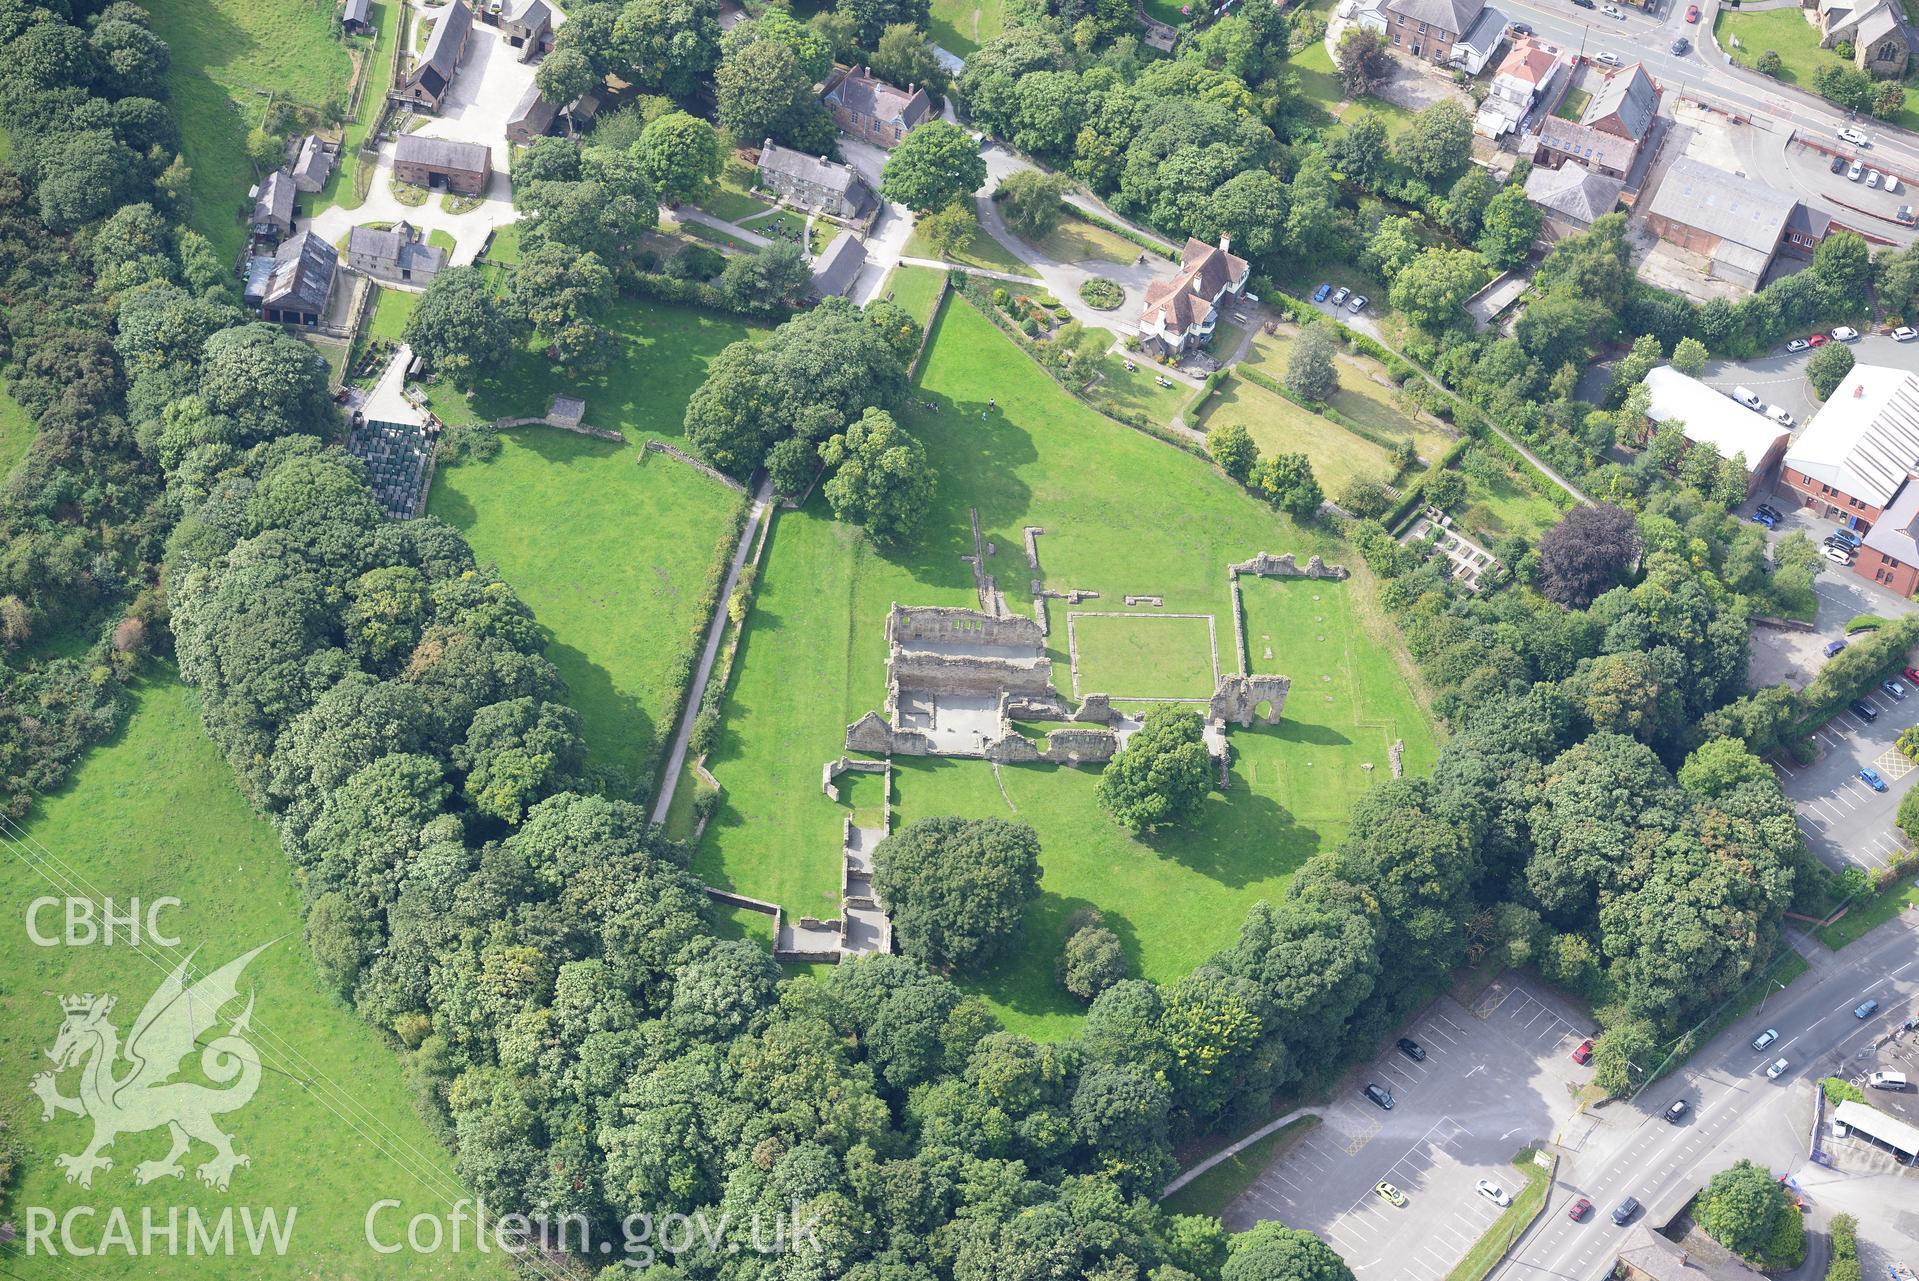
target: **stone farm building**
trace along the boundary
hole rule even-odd
[[[433,278],[446,262],[446,250],[425,243],[420,230],[403,221],[390,228],[354,227],[349,233],[347,245],[347,263],[351,269],[379,279],[424,285]]]
[[[1613,211],[1619,200],[1624,184],[1621,178],[1593,172],[1580,163],[1568,161],[1556,169],[1539,167],[1530,172],[1524,184],[1525,195],[1542,211],[1542,234],[1546,239],[1555,240],[1588,230],[1597,218]]]
[[[812,265],[812,288],[819,297],[848,296],[868,258],[862,242],[850,232],[842,232]]]
[[[1219,304],[1226,298],[1237,298],[1244,290],[1250,272],[1247,261],[1230,253],[1230,240],[1223,236],[1217,247],[1190,237],[1182,250],[1180,270],[1169,279],[1156,281],[1147,287],[1137,330],[1143,348],[1153,354],[1182,355],[1208,342],[1216,325]]]
[[[852,68],[836,67],[826,79],[820,97],[840,131],[888,149],[898,144],[911,129],[936,115],[934,104],[924,90],[910,85],[905,91],[872,76],[864,65]]]
[[[311,328],[317,326],[324,316],[337,272],[338,256],[333,246],[306,230],[284,241],[270,260],[258,260],[269,265],[257,277],[250,274],[246,302],[258,308],[259,318],[267,322]]]
[[[1455,43],[1475,25],[1485,7],[1484,0],[1387,0],[1388,33],[1395,50],[1413,59],[1444,65],[1453,58]]]
[[[1808,257],[1826,233],[1830,220],[1826,215],[1805,209],[1792,195],[1705,164],[1687,156],[1674,161],[1647,208],[1646,225],[1663,240],[1710,259],[1709,276],[1758,290],[1779,251],[1785,247]]]
[[[258,187],[253,210],[250,219],[250,231],[255,236],[270,240],[277,240],[290,234],[295,212],[296,189],[292,175],[284,169],[275,169]]]
[[[520,61],[529,62],[551,50],[556,26],[554,12],[546,0],[486,0],[479,15],[482,22],[499,28],[503,39],[508,46],[518,51]]]
[[[292,183],[299,192],[317,193],[324,187],[333,170],[336,158],[334,149],[317,134],[309,134],[301,141],[291,171]]]
[[[1909,597],[1919,585],[1919,486],[1912,479],[1919,470],[1919,375],[1891,367],[1856,365],[1784,453],[1778,491],[1824,518],[1833,519],[1863,535],[1864,545],[1849,571]]]
[[[783,147],[767,139],[761,148],[758,171],[761,186],[777,193],[787,203],[849,221],[861,221],[875,206],[874,196],[862,178],[851,166]]]
[[[439,110],[463,56],[471,33],[472,12],[462,0],[452,0],[451,4],[438,11],[424,50],[412,66],[402,74],[390,95],[396,100],[431,111]]]
[[[417,134],[403,134],[395,144],[394,173],[399,180],[416,186],[443,190],[462,195],[479,195],[485,191],[490,173],[490,151],[485,145],[423,137]]]

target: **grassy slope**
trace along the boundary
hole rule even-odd
[[[965,267],[1004,272],[1014,275],[1032,277],[1035,273],[982,227],[974,225],[968,242],[948,258],[942,258],[916,226],[904,250],[905,256],[932,260],[949,261]]]
[[[1299,1118],[1252,1144],[1191,1181],[1161,1203],[1168,1212],[1182,1214],[1204,1214],[1219,1218],[1285,1151],[1319,1123],[1318,1116],[1308,1115]]]
[[[12,398],[5,389],[4,384],[0,384],[0,478],[8,474],[26,453],[36,432],[35,423],[24,407]]]
[[[172,106],[181,125],[185,158],[192,171],[192,225],[212,240],[224,259],[238,255],[245,232],[234,214],[254,176],[244,150],[247,131],[259,123],[266,106],[265,89],[315,106],[345,92],[351,77],[350,58],[331,34],[333,6],[310,0],[145,0],[156,31],[170,46],[172,57],[168,80]]]
[[[578,386],[587,399],[588,422],[625,433],[626,446],[537,426],[506,432],[497,459],[442,469],[436,477],[428,510],[464,531],[480,557],[496,564],[550,634],[547,652],[568,682],[595,760],[618,769],[631,781],[673,711],[667,704],[679,658],[703,622],[697,609],[715,549],[743,497],[675,460],[634,448],[646,437],[680,438],[684,407],[713,354],[749,332],[745,325],[662,304],[625,302],[611,319],[623,348],[606,373]],[[444,398],[484,419],[542,414],[553,392],[566,387],[535,353],[524,352],[474,397],[478,415],[453,393]]]
[[[1453,443],[1453,438],[1423,418],[1415,418],[1394,402],[1397,392],[1377,360],[1341,349],[1335,360],[1341,388],[1329,403],[1334,410],[1378,435],[1391,438],[1411,437],[1420,456],[1437,460]],[[1255,337],[1246,364],[1283,383],[1292,337],[1284,333],[1271,335],[1260,333]]]
[[[940,472],[936,495],[917,545],[890,557],[829,516],[821,502],[779,517],[741,652],[720,746],[709,762],[728,794],[698,853],[699,872],[710,882],[778,901],[790,911],[829,915],[837,905],[839,824],[852,809],[826,800],[819,790],[820,763],[840,753],[845,724],[884,701],[884,614],[891,603],[971,605],[969,506],[979,508],[983,532],[999,549],[990,566],[1015,611],[1031,608],[1020,529],[1039,523],[1042,572],[1049,586],[1097,589],[1103,606],[1130,592],[1162,593],[1166,612],[1211,612],[1221,619],[1222,666],[1232,665],[1224,564],[1263,549],[1336,555],[1336,546],[1229,487],[1205,463],[1101,418],[1066,396],[968,304],[951,300],[938,321],[919,389],[942,408],[905,415]],[[1191,828],[1147,842],[1133,839],[1097,809],[1094,772],[937,760],[900,759],[895,821],[933,814],[1015,815],[1041,832],[1044,895],[1028,914],[1028,945],[1022,955],[973,984],[1015,1025],[1040,1036],[1070,1033],[1079,1011],[1051,979],[1064,919],[1081,905],[1100,906],[1142,972],[1170,980],[1231,940],[1248,903],[1280,892],[1298,863],[1343,833],[1344,810],[1308,822],[1282,807],[1292,761],[1327,758],[1309,730],[1234,733],[1234,747],[1266,783],[1236,767],[1231,792],[1214,795]],[[1370,668],[1356,678],[1364,689],[1391,665],[1391,642],[1366,643],[1362,632],[1350,642]],[[1407,727],[1409,769],[1431,763],[1430,730]],[[1052,613],[1056,682],[1068,686],[1062,611]]]
[[[84,1147],[89,1123],[66,1114],[45,1125],[25,1083],[43,1067],[61,1020],[54,996],[91,991],[117,994],[113,1020],[124,1035],[164,974],[130,946],[36,947],[20,926],[28,900],[57,890],[12,847],[0,868],[0,897],[13,927],[0,932],[0,1052],[7,1080],[0,1115],[27,1151],[12,1206],[53,1208],[92,1205],[101,1217],[79,1235],[97,1239],[110,1207],[124,1207],[138,1232],[140,1207],[182,1207],[194,1207],[210,1217],[229,1207],[299,1207],[286,1257],[130,1257],[116,1253],[76,1263],[12,1257],[13,1275],[205,1281],[245,1278],[505,1276],[494,1254],[374,1255],[364,1243],[362,1220],[370,1203],[389,1196],[406,1203],[398,1222],[423,1209],[444,1214],[461,1193],[442,1147],[409,1108],[397,1060],[345,1006],[318,989],[300,933],[297,890],[272,828],[251,811],[232,783],[230,769],[203,733],[192,693],[164,677],[138,690],[136,711],[122,736],[88,756],[67,787],[45,801],[26,838],[119,905],[171,895],[183,903],[160,920],[186,951],[202,947],[201,964],[219,964],[269,941],[244,978],[257,997],[254,1038],[266,1068],[253,1102],[221,1119],[252,1164],[235,1172],[229,1193],[208,1190],[193,1176],[136,1187],[133,1164],[165,1155],[164,1132],[124,1135],[112,1147],[113,1169],[96,1175],[91,1191],[65,1183],[52,1158]],[[344,1093],[309,1089],[300,1080],[318,1077],[345,1087]],[[321,1103],[322,1092],[334,1095],[352,1125]],[[198,1078],[198,1054],[188,1058],[183,1080]]]

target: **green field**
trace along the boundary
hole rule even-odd
[[[1101,379],[1085,392],[1093,402],[1123,418],[1134,413],[1160,425],[1168,425],[1197,394],[1198,388],[1177,378],[1167,377],[1168,386],[1161,387],[1154,379],[1164,376],[1158,366],[1139,356],[1128,357],[1119,352],[1109,351],[1100,360]],[[1135,367],[1130,371],[1125,367],[1129,358]]]
[[[924,326],[931,323],[934,311],[943,291],[946,273],[938,269],[905,265],[895,267],[887,279],[883,296],[888,296]]]
[[[937,322],[918,390],[938,411],[909,410],[902,419],[925,443],[939,480],[920,538],[907,551],[887,554],[829,515],[821,501],[778,517],[745,631],[719,744],[707,762],[727,794],[696,855],[702,878],[812,915],[832,915],[838,902],[840,826],[858,796],[836,805],[820,793],[820,764],[842,752],[845,725],[885,699],[884,617],[891,603],[972,606],[970,507],[997,552],[987,564],[1015,612],[1032,609],[1021,528],[1040,524],[1041,575],[1047,587],[1099,590],[1101,604],[1132,594],[1161,594],[1166,612],[1212,613],[1222,621],[1221,648],[1231,654],[1225,565],[1263,549],[1347,560],[1327,534],[1301,528],[1221,479],[1205,461],[1113,423],[1068,397],[969,303],[951,298]],[[1041,833],[1044,892],[1028,913],[1028,947],[995,972],[965,980],[1014,1025],[1040,1036],[1070,1035],[1081,1007],[1056,986],[1052,973],[1066,918],[1080,906],[1098,905],[1142,973],[1171,980],[1232,940],[1248,904],[1279,893],[1301,861],[1342,836],[1351,799],[1368,780],[1386,777],[1384,747],[1396,733],[1406,738],[1408,769],[1429,768],[1434,742],[1397,667],[1397,645],[1370,607],[1370,583],[1315,584],[1348,604],[1339,639],[1350,648],[1352,687],[1371,700],[1397,688],[1396,702],[1346,714],[1381,726],[1363,739],[1328,740],[1335,709],[1312,709],[1315,720],[1231,733],[1236,758],[1230,791],[1214,794],[1192,825],[1142,842],[1118,827],[1096,805],[1094,770],[898,757],[895,822],[933,814],[1016,815]],[[1057,684],[1069,690],[1064,604],[1054,603],[1050,640]],[[1311,617],[1268,623],[1301,632],[1315,625]],[[1376,760],[1375,772],[1357,770],[1359,757]]]
[[[344,99],[351,76],[351,61],[345,47],[332,36],[335,5],[329,0],[147,0],[155,31],[171,47],[170,104],[181,128],[183,156],[191,169],[192,225],[210,239],[225,260],[237,257],[246,235],[237,214],[255,174],[244,150],[247,132],[261,122],[271,93],[317,107],[335,96]]]
[[[420,294],[398,289],[382,288],[379,293],[372,316],[366,328],[366,334],[372,338],[383,338],[396,342],[401,340],[405,326],[419,300]]]
[[[1207,699],[1216,686],[1213,624],[1206,618],[1166,616],[1148,609],[1124,618],[1074,610],[1068,617],[1077,653],[1081,693],[1105,693],[1119,699]],[[1222,637],[1230,644],[1230,630]]]
[[[37,430],[32,417],[5,389],[4,384],[0,384],[0,477],[8,475],[25,455]]]
[[[136,1257],[115,1249],[84,1260],[27,1256],[22,1240],[8,1247],[4,1269],[14,1277],[212,1281],[266,1278],[507,1277],[497,1253],[375,1254],[366,1244],[362,1221],[376,1200],[397,1198],[404,1208],[378,1220],[384,1234],[421,1210],[444,1216],[463,1193],[440,1144],[413,1111],[398,1059],[338,998],[318,988],[301,934],[297,889],[272,827],[244,803],[227,764],[204,734],[193,694],[164,674],[138,687],[132,720],[116,739],[88,755],[65,788],[46,799],[0,866],[0,893],[13,926],[0,934],[0,1056],[5,1065],[0,1117],[24,1151],[5,1217],[24,1230],[33,1206],[61,1215],[74,1206],[94,1206],[95,1218],[75,1220],[81,1245],[98,1243],[115,1208],[128,1215],[137,1241],[143,1208],[180,1214],[181,1253]],[[65,1181],[54,1157],[81,1151],[91,1133],[88,1120],[61,1112],[48,1124],[28,1089],[62,1025],[58,997],[91,992],[115,996],[110,1018],[123,1037],[176,960],[197,949],[200,974],[266,943],[243,976],[240,992],[255,999],[250,1040],[263,1060],[260,1084],[250,1103],[218,1118],[250,1164],[236,1169],[225,1193],[204,1186],[192,1170],[212,1149],[195,1144],[183,1177],[135,1185],[134,1166],[167,1152],[164,1130],[123,1134],[109,1150],[113,1168],[95,1174],[90,1190]],[[81,896],[111,898],[116,911],[171,895],[182,903],[158,919],[179,950],[112,945],[35,947],[23,926],[28,902],[78,883]],[[295,1212],[286,1255],[188,1256],[185,1223],[190,1209],[208,1222],[241,1207]],[[197,1050],[185,1060],[181,1080],[204,1084]],[[76,1072],[59,1079],[63,1094],[76,1093]],[[58,934],[57,911],[40,919]]]
[[[1563,516],[1561,509],[1523,484],[1517,472],[1495,456],[1493,460],[1501,468],[1489,482],[1467,473],[1468,499],[1465,511],[1456,515],[1469,530],[1497,541],[1516,534],[1535,540]]]
[[[1004,0],[933,0],[927,34],[932,42],[962,57],[970,56],[986,42],[1002,32],[1004,25]]]
[[[1419,456],[1431,462],[1450,450],[1456,438],[1428,417],[1399,402],[1400,393],[1383,366],[1369,356],[1341,349],[1334,358],[1341,388],[1329,403],[1332,409],[1374,435],[1394,441],[1410,437]],[[1286,328],[1275,334],[1258,333],[1244,363],[1283,384],[1291,343],[1298,330]]]
[[[1312,465],[1315,476],[1327,494],[1337,497],[1352,479],[1363,476],[1386,483],[1393,469],[1387,450],[1275,393],[1241,378],[1228,378],[1208,401],[1197,425],[1208,432],[1230,425],[1244,426],[1263,455],[1291,452],[1305,453]]]
[[[980,225],[975,223],[968,242],[947,258],[937,253],[916,226],[904,250],[905,256],[933,260],[948,261],[964,267],[1002,272],[1020,276],[1033,276],[1034,272]]]
[[[1720,47],[1733,61],[1749,68],[1768,50],[1780,54],[1781,66],[1776,79],[1811,92],[1815,73],[1822,67],[1852,67],[1852,62],[1819,45],[1820,34],[1797,7],[1735,12],[1721,7],[1714,21],[1714,36]],[[1919,112],[1910,103],[1887,122],[1906,129],[1919,128]]]
[[[1846,915],[1836,922],[1815,932],[1828,947],[1836,950],[1842,948],[1905,911],[1919,906],[1919,879],[1907,877],[1899,880],[1876,894],[1854,903]]]

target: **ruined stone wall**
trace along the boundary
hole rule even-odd
[[[1235,575],[1243,574],[1260,577],[1325,579],[1342,580],[1349,577],[1350,572],[1346,567],[1338,565],[1326,565],[1318,555],[1311,555],[1303,568],[1298,565],[1293,553],[1275,554],[1262,552],[1250,559],[1230,566],[1231,573]]]
[[[1041,759],[1050,762],[1070,764],[1101,763],[1111,760],[1118,750],[1118,737],[1112,730],[1103,728],[1057,730],[1048,735],[1047,746],[1040,755]]]
[[[976,610],[957,607],[902,607],[895,602],[887,620],[886,633],[889,644],[907,648],[916,643],[939,642],[980,644],[1043,651],[1046,639],[1036,620],[1016,615],[995,617]]]
[[[1290,678],[1282,675],[1226,675],[1221,677],[1209,704],[1209,719],[1229,722],[1242,726],[1277,723],[1280,719],[1285,700],[1290,689]],[[1257,715],[1256,708],[1261,701],[1270,702],[1270,713],[1264,716]]]
[[[982,695],[1005,693],[1016,696],[1056,697],[1051,685],[1051,664],[1043,659],[1025,660],[987,658],[896,650],[889,669],[892,682],[898,689]]]
[[[934,744],[930,738],[920,732],[898,730],[874,711],[869,713],[847,727],[845,749],[876,755],[935,755]]]

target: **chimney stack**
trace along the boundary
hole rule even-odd
[[[1229,234],[1222,232],[1219,238],[1219,247],[1222,252],[1230,252],[1231,239]]]

